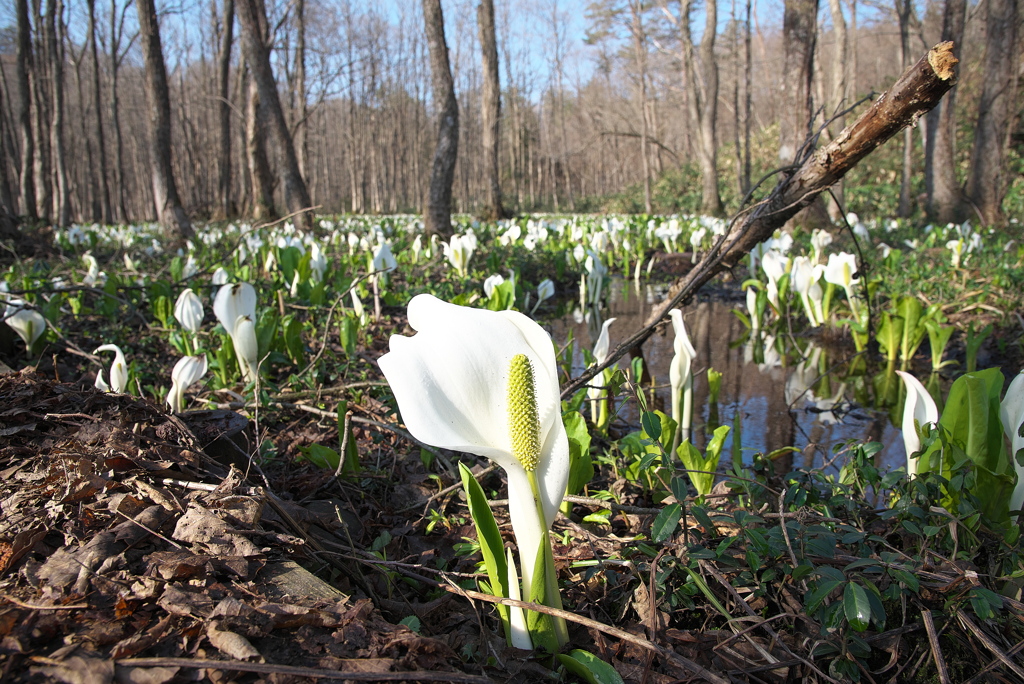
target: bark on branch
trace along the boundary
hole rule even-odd
[[[692,271],[672,285],[665,300],[652,311],[644,327],[617,347],[602,366],[592,367],[566,385],[562,392],[563,398],[570,396],[603,369],[615,364],[627,351],[643,343],[672,309],[687,301],[707,282],[722,271],[735,267],[753,247],[768,238],[787,221],[850,171],[861,159],[937,105],[942,97],[956,82],[955,66],[958,61],[953,54],[953,42],[937,44],[916,64],[905,71],[889,90],[884,93],[852,124],[846,128],[830,143],[816,150],[810,149],[797,163],[795,170],[781,179],[768,197],[743,216],[734,221],[730,229]]]

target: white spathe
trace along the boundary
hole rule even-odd
[[[186,356],[181,358],[172,369],[172,385],[166,400],[172,412],[179,413],[184,410],[184,392],[193,384],[202,378],[207,373],[207,359],[205,354],[198,356]]]
[[[681,310],[674,309],[669,312],[675,336],[673,343],[674,355],[669,368],[670,382],[672,393],[672,417],[679,427],[682,439],[688,439],[691,422],[692,404],[692,365],[696,352],[688,336]]]
[[[1024,437],[1020,436],[1019,432],[1024,420],[1024,370],[1013,378],[1000,405],[1000,419],[1007,439],[1010,445],[1009,457],[1014,467],[1017,477],[1016,485],[1010,499],[1009,511],[1020,510],[1024,504],[1024,467],[1019,464],[1016,458],[1016,454],[1019,450],[1024,449]]]
[[[938,409],[934,401],[926,389],[918,379],[909,373],[902,371],[897,371],[907,390],[907,396],[904,406],[902,422],[902,434],[907,455],[907,471],[909,476],[914,477],[918,471],[918,460],[910,456],[921,449],[919,430],[929,423],[936,424],[939,418]]]
[[[496,312],[453,305],[426,293],[414,297],[408,307],[408,324],[418,332],[414,337],[391,336],[389,353],[379,359],[379,365],[394,392],[403,420],[413,436],[429,445],[486,456],[506,470],[509,493],[509,511],[523,570],[523,596],[530,596],[532,579],[542,539],[554,520],[567,485],[569,470],[568,439],[562,422],[555,353],[550,337],[539,325],[521,313],[507,310]],[[507,397],[510,362],[517,354],[523,354],[531,361],[535,379],[541,450],[536,472],[544,518],[540,519],[526,471],[512,453]]]
[[[108,351],[114,352],[115,358],[110,368],[110,384],[105,381],[102,368],[97,374],[95,386],[102,391],[109,392],[123,393],[127,385],[128,377],[128,373],[126,359],[124,353],[117,345],[111,344],[106,344],[97,348],[93,353],[95,354]]]
[[[33,309],[26,308],[26,303],[21,299],[10,299],[7,304],[4,316],[5,321],[25,342],[27,350],[31,356],[31,349],[36,340],[46,331],[46,319],[40,312]]]
[[[244,379],[249,382],[256,378],[258,363],[258,348],[255,330],[255,320],[256,296],[255,289],[249,283],[237,283],[222,286],[218,292],[214,302],[214,313],[231,338]]]
[[[193,333],[198,331],[202,323],[204,316],[204,309],[200,298],[195,294],[191,288],[187,288],[181,292],[175,303],[174,314],[175,317],[183,328]]]

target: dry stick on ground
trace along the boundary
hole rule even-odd
[[[930,610],[925,609],[921,611],[923,621],[927,634],[932,654],[938,673],[941,684],[951,684],[951,681],[946,664],[943,658],[941,647],[938,640],[938,636]]]
[[[646,341],[669,311],[690,299],[709,280],[723,271],[733,268],[758,244],[763,241],[847,173],[862,159],[897,133],[936,106],[942,97],[955,83],[955,66],[958,60],[953,56],[953,42],[944,42],[935,46],[916,64],[905,71],[891,88],[877,99],[869,109],[828,144],[808,155],[796,169],[782,178],[768,197],[734,223],[690,273],[673,284],[665,300],[652,311],[643,328],[616,347],[604,364],[594,366],[567,384],[562,393],[562,398],[568,398],[604,369],[613,365],[628,351]]]

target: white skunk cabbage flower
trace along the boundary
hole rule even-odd
[[[198,356],[187,356],[180,358],[172,370],[172,386],[167,396],[166,401],[173,413],[181,413],[184,409],[184,392],[193,384],[202,378],[207,373],[207,359],[205,354]]]
[[[670,381],[672,393],[672,417],[679,427],[681,439],[685,440],[689,439],[692,422],[692,402],[693,386],[692,363],[696,356],[696,352],[688,336],[680,309],[674,309],[669,312],[675,336],[673,344],[674,355],[670,365]]]
[[[526,315],[508,310],[496,312],[453,305],[426,293],[414,297],[408,307],[408,324],[418,332],[414,337],[391,336],[390,351],[379,359],[379,365],[394,392],[404,422],[415,439],[434,446],[486,456],[504,468],[508,481],[509,512],[520,556],[523,596],[530,597],[541,544],[556,516],[569,479],[569,444],[561,418],[557,367],[553,344],[547,333]],[[556,578],[547,573],[548,595],[556,602],[558,595]],[[529,639],[513,645],[529,648]]]
[[[910,456],[921,449],[919,430],[929,423],[936,424],[939,419],[938,409],[933,399],[919,380],[909,373],[902,371],[897,371],[907,390],[907,395],[904,407],[902,422],[902,434],[907,455],[907,472],[910,477],[916,476],[918,469],[918,460]]]
[[[496,287],[504,283],[504,277],[499,274],[493,274],[484,280],[483,287],[486,299],[490,299]]]
[[[27,351],[31,357],[31,349],[35,342],[46,330],[46,319],[39,311],[27,308],[24,299],[9,299],[5,311],[4,320],[25,342]]]
[[[213,306],[216,317],[231,337],[241,371],[246,382],[252,382],[257,377],[258,357],[258,346],[255,331],[255,322],[256,294],[254,288],[247,282],[222,286],[218,292]]]
[[[222,267],[218,267],[215,271],[212,277],[212,284],[216,286],[221,286],[226,284],[230,281],[230,276],[226,269]]]
[[[200,298],[195,294],[191,288],[187,288],[178,296],[174,309],[174,315],[183,328],[193,333],[198,331],[202,323],[204,316],[204,309]]]
[[[833,242],[833,237],[828,231],[821,229],[817,229],[813,231],[811,238],[811,245],[814,253],[813,262],[816,264],[820,263],[822,254],[825,248]]]
[[[1010,511],[1020,510],[1024,504],[1024,467],[1019,464],[1016,458],[1017,451],[1024,449],[1024,437],[1020,436],[1019,432],[1024,420],[1024,370],[1013,378],[1000,405],[1000,417],[1005,435],[1010,444],[1009,456],[1017,475],[1017,482],[1010,499],[1009,507]]]
[[[95,387],[105,392],[110,392],[123,393],[126,389],[128,378],[128,373],[126,359],[124,354],[118,346],[113,344],[107,344],[99,347],[92,353],[97,354],[101,352],[109,351],[114,352],[115,358],[110,368],[110,385],[105,381],[102,369],[98,371],[95,383]]]
[[[442,243],[444,254],[451,265],[456,270],[460,277],[465,277],[468,273],[468,266],[476,247],[476,236],[470,232],[462,235],[453,235],[448,243]]]

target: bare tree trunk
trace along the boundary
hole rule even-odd
[[[443,15],[440,0],[423,0],[423,10],[430,57],[434,103],[438,111],[438,137],[433,162],[427,208],[425,215],[425,228],[427,232],[447,236],[452,235],[451,214],[452,186],[458,149],[459,114],[449,62],[448,48],[445,40]]]
[[[1005,218],[1001,207],[1007,184],[1003,167],[1007,146],[1007,133],[1016,114],[1016,71],[1019,54],[1017,50],[1018,6],[1017,0],[989,0],[986,27],[986,48],[984,78],[976,126],[967,194],[974,203],[984,223],[992,225],[1002,223]]]
[[[782,107],[780,118],[780,136],[779,159],[782,164],[792,164],[800,147],[809,136],[813,113],[811,89],[813,73],[813,58],[816,35],[816,19],[818,11],[818,0],[785,0],[783,39],[785,55],[781,81]]]
[[[270,62],[269,49],[263,37],[264,33],[261,27],[266,25],[266,15],[261,0],[239,0],[237,11],[242,32],[243,46],[253,79],[259,91],[260,106],[265,108],[270,127],[276,137],[283,163],[282,175],[284,183],[285,197],[289,212],[295,214],[295,221],[299,228],[306,231],[312,230],[314,221],[310,198],[300,170],[292,139],[287,125]]]
[[[96,114],[96,133],[100,165],[99,172],[99,197],[101,208],[101,219],[104,224],[110,224],[112,221],[110,195],[108,179],[108,164],[106,152],[105,135],[103,123],[101,90],[97,43],[96,38],[95,0],[87,0],[87,4],[89,16],[89,35],[92,63],[92,93]]]
[[[294,82],[294,141],[299,170],[304,179],[307,175],[307,130],[306,119],[307,113],[305,36],[306,32],[305,21],[305,0],[295,0],[294,11],[296,30],[295,65]]]
[[[251,205],[248,210],[254,219],[268,219],[276,217],[273,196],[273,179],[265,146],[266,136],[265,117],[257,86],[249,75],[248,94],[246,100],[246,150],[251,188]]]
[[[913,132],[911,128],[907,128],[903,132],[902,168],[900,197],[897,215],[904,218],[910,215],[912,208],[911,188],[912,174],[912,160]],[[909,64],[910,59],[909,28],[911,9],[911,0],[895,0],[895,8],[898,20],[900,40],[900,59],[901,69],[905,69]]]
[[[56,24],[63,13],[63,3],[59,0],[47,0],[46,16],[44,22],[47,50],[50,67],[50,75],[51,97],[50,144],[53,156],[56,192],[54,199],[54,212],[61,227],[70,225],[70,198],[63,138],[64,106],[63,52],[56,29]]]
[[[32,89],[32,119],[35,154],[33,167],[36,210],[39,217],[45,221],[51,221],[53,206],[51,163],[51,137],[49,133],[51,122],[50,98],[52,91],[49,87],[49,61],[48,32],[44,29],[45,21],[40,0],[34,0],[33,11],[33,22],[36,27],[33,68],[30,73]]]
[[[845,116],[838,114],[848,106],[848,98],[846,74],[848,58],[848,50],[847,27],[840,0],[828,0],[832,20],[835,45],[832,57],[830,79],[832,83],[832,90],[829,97],[827,116],[836,116],[829,128],[830,139],[845,127]],[[845,205],[842,180],[831,188],[831,195],[825,200],[830,218],[834,221],[838,221]]]
[[[744,76],[744,107],[743,124],[744,130],[743,189],[745,195],[751,189],[751,136],[752,92],[751,83],[753,74],[751,40],[752,36],[752,0],[747,0],[746,5],[744,27],[744,57],[745,61]]]
[[[116,219],[127,222],[129,219],[126,206],[125,189],[124,145],[119,111],[119,73],[122,57],[120,48],[127,4],[121,13],[120,21],[118,21],[117,0],[111,0],[110,19],[110,34],[111,38],[110,55],[110,72],[111,76],[110,101],[111,124],[115,140],[115,161],[114,170]]]
[[[707,0],[705,29],[701,39],[699,69],[695,55],[690,20],[693,4],[692,0],[681,0],[681,13],[679,18],[682,58],[689,115],[691,126],[697,133],[697,155],[701,170],[702,186],[702,212],[709,215],[721,215],[722,204],[718,188],[717,159],[717,134],[716,127],[719,81],[718,68],[714,54],[717,26],[717,0]]]
[[[928,117],[928,128],[930,132],[926,154],[926,184],[929,190],[928,209],[930,217],[938,223],[959,222],[963,219],[965,204],[956,172],[955,150],[956,130],[955,107],[957,91],[955,85]],[[942,40],[953,42],[953,51],[957,58],[961,54],[967,4],[966,0],[946,0],[944,6]]]
[[[647,38],[645,32],[642,13],[644,9],[642,0],[630,0],[629,5],[631,14],[630,31],[633,43],[635,61],[637,70],[641,133],[640,137],[641,145],[640,151],[643,170],[643,178],[645,214],[653,214],[651,191],[651,172],[648,146],[649,128],[647,110]],[[714,4],[714,0],[709,1]]]
[[[486,200],[485,217],[493,219],[502,218],[505,213],[502,207],[501,198],[499,155],[500,136],[499,131],[501,101],[500,96],[500,83],[493,0],[482,0],[477,8],[477,20],[482,53],[483,75],[482,114],[482,142],[485,158],[484,162],[487,179],[485,194]]]
[[[221,39],[218,61],[218,91],[220,99],[218,106],[219,134],[218,193],[218,209],[220,218],[227,218],[234,213],[231,195],[231,108],[229,98],[230,66],[233,41],[234,15],[234,0],[223,0]]]
[[[166,72],[154,0],[136,0],[145,66],[145,88],[150,117],[150,137],[153,192],[159,219],[167,230],[173,231],[183,238],[191,237],[192,227],[180,203],[172,167],[170,101]]]
[[[18,27],[16,66],[18,99],[19,100],[18,121],[20,130],[22,155],[19,178],[20,196],[20,212],[33,221],[37,217],[33,173],[35,151],[31,120],[31,95],[29,75],[32,70],[31,28],[28,11],[28,0],[16,0],[17,23]]]

